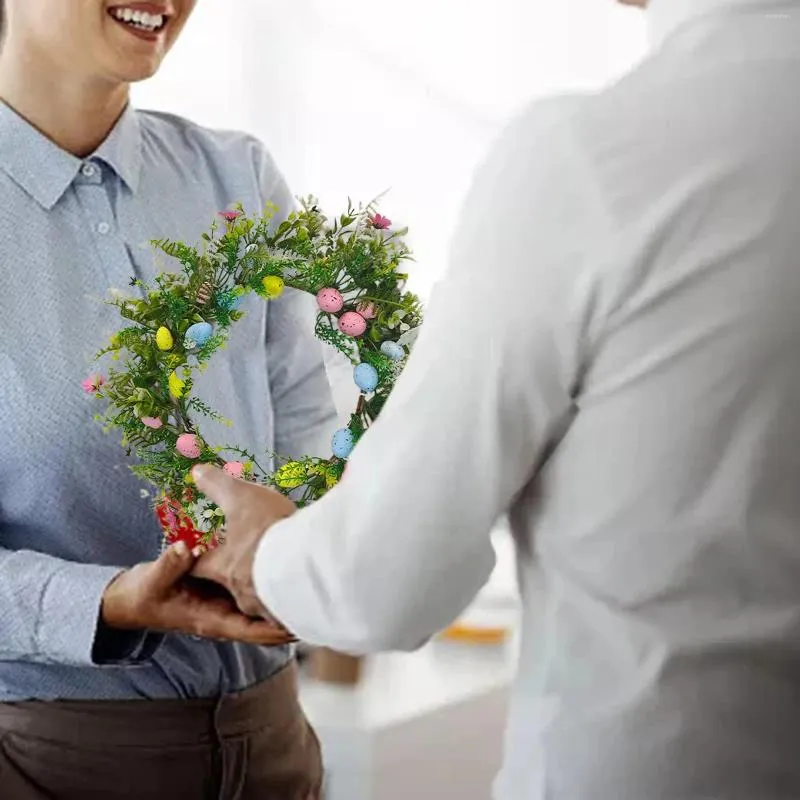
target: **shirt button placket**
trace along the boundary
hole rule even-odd
[[[114,175],[106,175],[99,164],[87,161],[80,167],[76,188],[87,219],[88,226],[92,233],[92,237],[97,255],[97,268],[102,276],[101,280],[110,288],[120,286],[121,272],[128,271],[127,260],[116,237],[109,235],[116,229],[116,220],[109,192],[109,181],[114,179]]]

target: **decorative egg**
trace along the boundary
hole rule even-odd
[[[164,423],[161,419],[153,417],[142,417],[141,420],[142,424],[149,428],[156,430],[162,428]]]
[[[199,322],[190,326],[185,333],[184,344],[189,349],[199,348],[206,344],[213,334],[213,328],[211,324],[206,322]]]
[[[352,432],[346,427],[335,432],[332,439],[332,451],[335,456],[342,459],[348,458],[354,447],[354,438]]]
[[[176,449],[180,455],[190,459],[195,459],[199,457],[202,449],[200,441],[195,434],[185,433],[178,437],[176,444]]]
[[[172,372],[169,377],[168,381],[169,393],[173,398],[178,399],[183,396],[185,388],[185,382],[178,376],[176,372]]]
[[[234,478],[242,478],[244,471],[244,463],[236,461],[232,461],[226,463],[223,467],[223,471]]]
[[[344,299],[340,291],[334,288],[324,288],[318,292],[316,297],[319,308],[324,312],[329,313],[337,313],[344,307]]]
[[[270,299],[276,299],[284,292],[285,284],[283,278],[276,276],[266,276],[262,282],[266,296]]]
[[[377,315],[377,310],[374,303],[367,301],[362,301],[356,308],[357,312],[367,320],[373,320]]]
[[[395,341],[387,340],[382,343],[380,349],[382,353],[394,361],[400,361],[405,357],[406,353],[402,346]]]
[[[356,312],[352,311],[347,311],[339,318],[338,325],[339,329],[342,333],[355,338],[363,335],[367,327],[367,322],[363,316]]]
[[[171,350],[174,344],[174,340],[172,334],[169,329],[164,326],[162,326],[157,330],[155,339],[157,347],[162,351],[167,351]]]
[[[353,376],[356,384],[361,390],[368,393],[374,391],[377,387],[379,380],[378,373],[374,366],[368,363],[360,363],[355,367]]]

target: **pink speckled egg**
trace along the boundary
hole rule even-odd
[[[197,435],[186,433],[178,437],[176,444],[176,449],[178,453],[187,458],[194,459],[198,458],[201,453],[201,445]]]
[[[149,428],[156,430],[163,427],[163,423],[161,419],[153,417],[142,417],[141,420],[142,424]]]
[[[242,478],[244,470],[244,465],[242,462],[232,461],[226,463],[223,467],[223,471],[234,478]]]
[[[336,288],[324,288],[317,293],[317,302],[319,307],[323,312],[330,313],[336,313],[340,311],[345,303],[342,295]]]
[[[373,302],[363,301],[357,307],[357,312],[367,320],[373,320],[377,315],[377,310]]]
[[[367,322],[361,314],[353,311],[348,311],[339,318],[338,325],[340,331],[345,334],[352,337],[359,337],[365,333],[367,326]]]

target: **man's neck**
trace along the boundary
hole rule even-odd
[[[129,98],[129,87],[125,84],[102,83],[98,81],[53,79],[53,71],[38,69],[37,59],[10,52],[7,44],[0,56],[0,99],[60,147],[78,157],[84,157],[93,153],[107,137],[127,105]]]

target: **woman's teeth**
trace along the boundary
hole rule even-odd
[[[149,32],[155,32],[163,28],[165,20],[163,15],[150,13],[123,7],[119,7],[111,10],[112,16],[119,21],[136,29]]]

